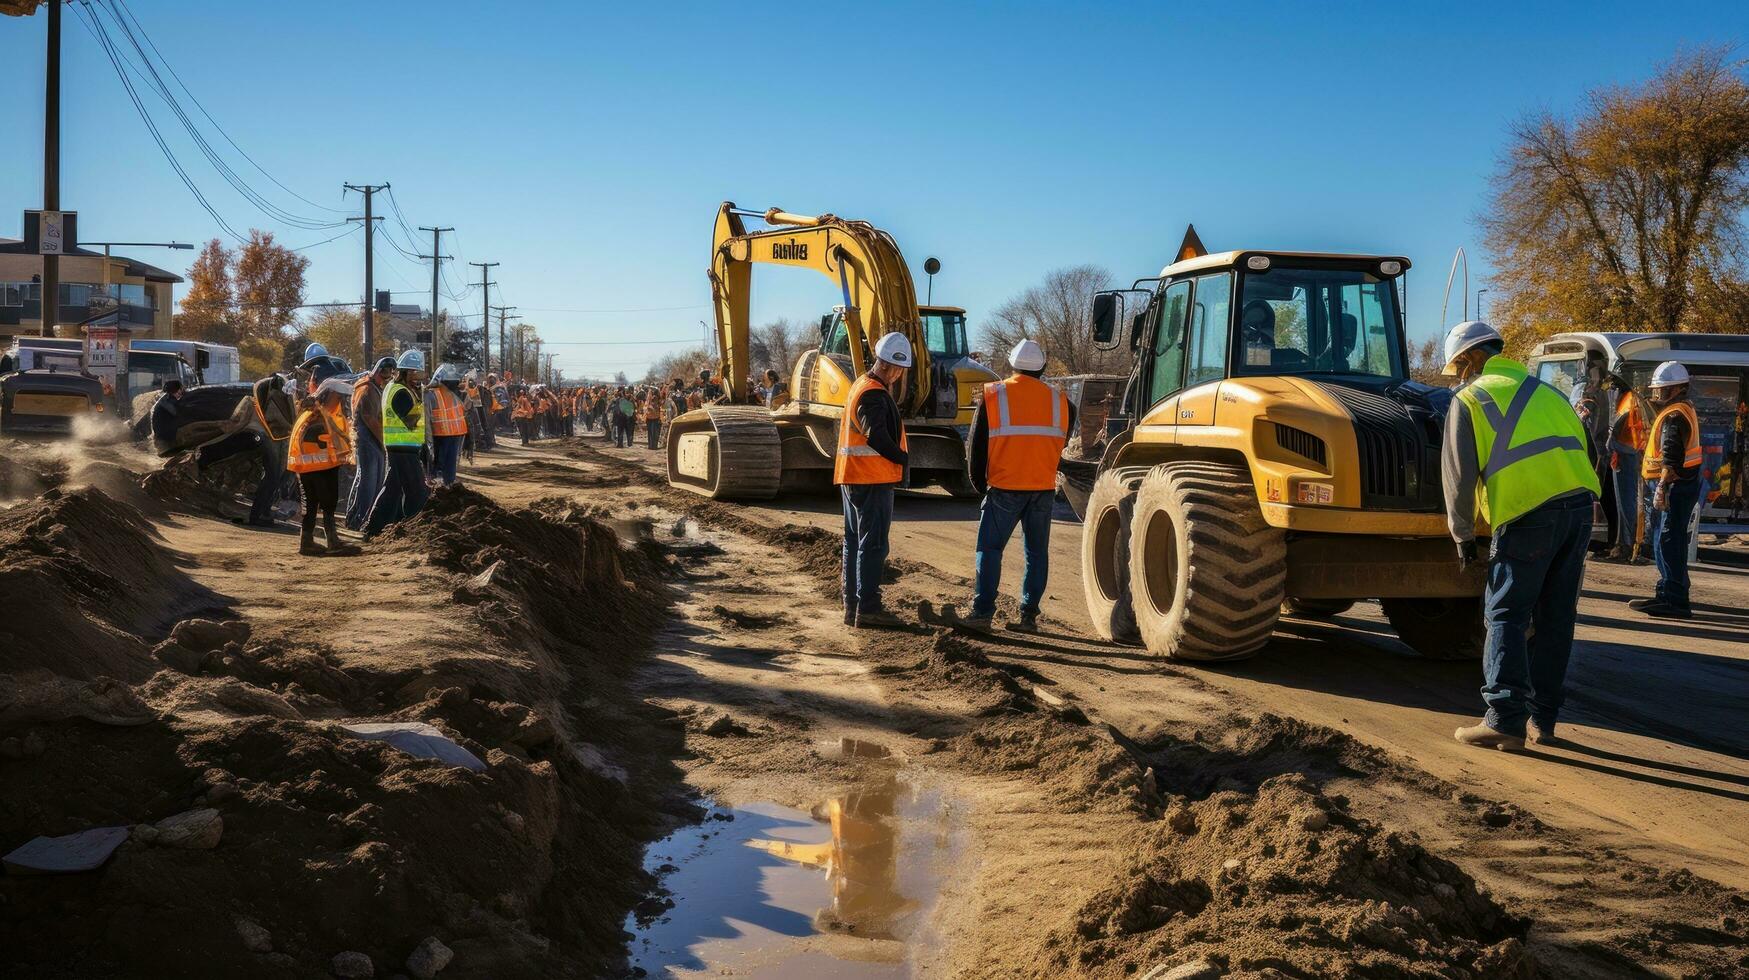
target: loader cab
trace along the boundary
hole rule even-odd
[[[1138,281],[1135,287],[1096,294],[1092,315],[1096,343],[1109,348],[1126,341],[1136,355],[1128,408],[1131,419],[1139,417],[1177,395],[1228,378],[1287,375],[1346,381],[1366,387],[1380,387],[1407,380],[1407,359],[1397,282],[1409,263],[1402,258],[1278,253],[1233,252],[1200,256],[1168,266],[1158,279]],[[1194,421],[1199,410],[1189,406],[1179,411],[1183,421]]]
[[[926,345],[932,360],[954,363],[968,356],[970,352],[966,326],[966,311],[962,308],[926,306],[919,308]],[[821,350],[825,353],[841,359],[847,370],[849,365],[849,335],[841,307],[821,317]]]

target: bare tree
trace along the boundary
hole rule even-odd
[[[804,342],[806,327],[787,318],[781,318],[750,331],[750,363],[756,374],[761,374],[768,368],[777,371],[780,377],[787,377],[795,363],[807,346]]]
[[[662,383],[678,378],[690,382],[698,377],[700,371],[707,369],[716,370],[717,360],[714,354],[701,347],[666,354],[653,363],[644,379],[646,383]]]
[[[1585,111],[1574,121],[1539,112],[1516,124],[1495,177],[1492,207],[1482,222],[1495,256],[1495,316],[1515,350],[1563,329],[1734,330],[1740,325],[1702,317],[1702,311],[1734,308],[1745,287],[1743,210],[1749,205],[1749,85],[1727,49],[1716,47],[1680,52],[1643,86],[1604,88],[1589,94]]]
[[[1008,370],[1007,354],[1020,339],[1031,338],[1043,347],[1049,360],[1047,374],[1063,375],[1126,372],[1130,355],[1127,349],[1101,351],[1094,347],[1090,314],[1093,295],[1110,284],[1110,272],[1097,266],[1083,265],[1055,270],[1046,275],[1044,282],[1001,304],[983,324],[979,336],[988,362],[1000,372]]]

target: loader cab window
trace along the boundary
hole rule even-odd
[[[822,318],[822,350],[827,354],[838,355],[848,358],[850,353],[847,328],[843,316],[836,312]]]
[[[1148,384],[1148,405],[1152,406],[1183,388],[1185,357],[1185,325],[1190,306],[1191,281],[1183,280],[1169,284],[1156,303],[1157,321],[1153,336]]]
[[[1536,373],[1538,378],[1556,389],[1561,395],[1570,397],[1573,390],[1584,383],[1586,372],[1586,366],[1584,358],[1573,358],[1544,361],[1538,365]]]
[[[1229,272],[1200,277],[1196,280],[1188,334],[1186,388],[1225,378],[1227,370],[1229,310],[1232,277]]]
[[[948,361],[956,361],[966,356],[969,352],[964,314],[955,312],[924,310],[921,315],[927,349],[933,358]]]
[[[1242,278],[1239,319],[1240,332],[1234,375],[1305,374],[1356,374],[1401,379],[1406,377],[1400,311],[1394,279],[1383,278],[1368,269],[1333,266],[1297,267],[1278,260],[1266,271],[1246,271]]]

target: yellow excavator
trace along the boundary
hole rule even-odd
[[[900,332],[910,341],[916,361],[897,395],[909,443],[908,488],[939,485],[958,498],[975,496],[968,476],[964,440],[981,386],[999,376],[966,355],[963,309],[918,305],[908,265],[892,236],[867,222],[789,213],[776,208],[754,212],[725,201],[716,217],[710,271],[724,399],[673,419],[669,433],[668,475],[671,485],[718,499],[770,499],[785,491],[829,489],[839,424],[852,381],[866,370],[875,344],[888,332]],[[790,382],[791,402],[774,411],[749,402],[750,348],[750,300],[753,265],[761,263],[813,270],[839,283],[843,304],[822,320],[821,341],[794,364]],[[767,228],[749,232],[743,218],[761,219]]]

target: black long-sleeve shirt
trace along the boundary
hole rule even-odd
[[[908,453],[898,445],[902,427],[900,413],[889,391],[883,385],[864,394],[857,402],[857,422],[870,447],[886,460],[902,467],[908,466]]]
[[[178,400],[171,394],[163,393],[154,405],[151,415],[151,427],[156,448],[162,453],[168,452],[173,444],[178,426]]]

